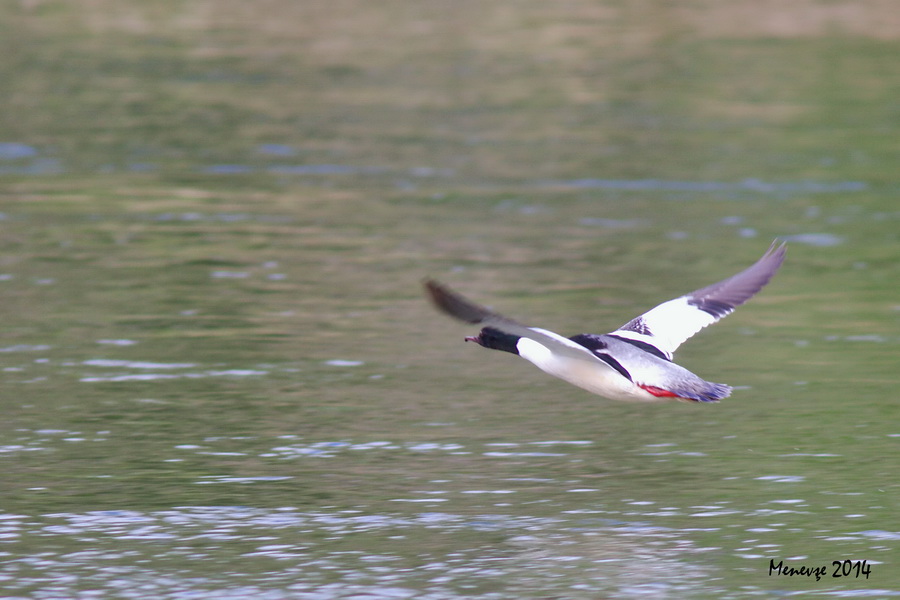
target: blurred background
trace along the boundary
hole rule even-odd
[[[900,597],[896,386],[899,333],[900,12],[892,0],[721,0],[411,1],[12,0],[0,3],[0,378],[4,396],[0,435],[0,588],[12,598],[521,599],[819,597]],[[473,331],[436,313],[421,296],[421,279],[431,275],[519,320],[567,334],[606,332],[665,300],[732,275],[758,258],[776,237],[790,243],[786,265],[759,297],[679,350],[677,361],[706,379],[735,385],[735,395],[718,405],[622,405],[596,397],[540,374],[523,361],[462,343]],[[830,568],[821,578],[770,574],[769,563]],[[848,560],[852,571],[834,576],[832,562]]]

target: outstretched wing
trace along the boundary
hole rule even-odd
[[[527,327],[514,320],[494,312],[467,299],[461,295],[451,290],[445,285],[432,279],[424,280],[424,287],[429,297],[437,308],[450,316],[468,323],[491,327],[504,332],[536,341],[556,353],[584,360],[599,360],[590,350],[556,333],[539,328]]]
[[[641,344],[648,344],[669,360],[676,349],[684,342],[700,330],[728,315],[758,292],[769,282],[783,262],[786,250],[786,244],[777,245],[777,239],[755,264],[734,276],[681,297],[665,302],[622,326],[609,334]]]

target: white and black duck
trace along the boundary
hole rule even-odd
[[[440,310],[457,319],[484,326],[478,335],[464,338],[487,348],[509,352],[521,356],[545,372],[593,393],[615,400],[632,401],[657,401],[669,399],[698,402],[716,402],[730,395],[732,389],[729,385],[709,382],[671,361],[675,350],[699,330],[720,320],[761,290],[775,274],[785,258],[786,246],[775,242],[755,264],[732,277],[661,304],[608,334],[579,334],[568,338],[544,329],[526,326],[472,302],[435,280],[426,280],[424,284],[429,297]]]

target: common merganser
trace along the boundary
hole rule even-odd
[[[588,391],[614,400],[647,402],[669,400],[700,402],[716,402],[730,395],[732,388],[728,385],[708,382],[672,361],[674,351],[698,331],[728,315],[758,292],[770,281],[785,259],[786,245],[775,241],[759,260],[749,268],[727,279],[663,303],[608,334],[580,334],[567,338],[548,330],[526,326],[470,301],[438,281],[429,278],[423,283],[428,294],[438,309],[459,320],[484,326],[478,335],[464,338],[487,348],[517,354],[547,373]]]

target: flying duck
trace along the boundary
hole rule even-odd
[[[745,270],[727,279],[663,303],[608,334],[579,334],[568,338],[544,329],[526,326],[470,301],[438,281],[427,279],[424,283],[427,294],[438,309],[454,318],[483,327],[478,335],[464,338],[486,348],[517,354],[547,373],[588,391],[613,400],[649,402],[667,400],[698,402],[716,402],[730,395],[732,388],[728,385],[709,382],[671,361],[675,350],[698,331],[728,315],[758,292],[770,281],[785,259],[786,246],[775,241],[757,262]]]

